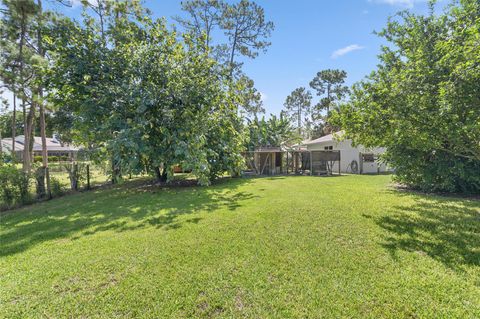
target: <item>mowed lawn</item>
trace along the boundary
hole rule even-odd
[[[0,317],[7,318],[258,318],[480,318],[480,200],[430,196],[397,191],[391,187],[390,176],[342,176],[329,178],[309,177],[287,177],[227,180],[210,187],[160,189],[133,183],[116,188],[69,196],[4,214],[1,218],[0,241]]]

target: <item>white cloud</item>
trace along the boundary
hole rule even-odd
[[[82,0],[69,0],[69,1],[73,8],[75,8],[81,6],[82,6]],[[98,4],[97,0],[88,0],[88,3],[96,5],[97,4]]]
[[[260,92],[261,97],[261,101],[264,102],[268,99],[268,95],[266,93],[262,92]]]
[[[351,52],[364,49],[366,47],[361,46],[357,44],[353,44],[348,46],[337,50],[332,53],[331,58],[334,59],[335,59]]]
[[[425,0],[368,0],[368,2],[378,3],[382,4],[386,4],[395,6],[399,6],[404,7],[411,8],[413,7],[415,3],[421,2],[425,2]]]

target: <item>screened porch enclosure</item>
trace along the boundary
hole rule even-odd
[[[244,175],[265,175],[270,176],[274,175],[291,174],[301,175],[326,176],[336,174],[340,174],[340,170],[334,168],[340,168],[340,151],[324,150],[326,151],[314,151],[274,148],[261,148],[244,154],[247,169],[244,171]]]

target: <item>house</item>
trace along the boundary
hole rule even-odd
[[[340,162],[334,163],[333,171],[339,171],[343,173],[378,173],[390,171],[389,168],[383,163],[378,162],[378,156],[385,152],[385,148],[377,148],[367,149],[361,145],[355,146],[352,145],[352,141],[347,139],[343,140],[342,137],[345,133],[342,131],[336,133],[327,135],[316,139],[305,142],[303,142],[303,147],[310,151],[340,151]],[[338,166],[338,165],[340,165],[340,171]]]
[[[46,142],[48,156],[59,156],[66,157],[70,159],[76,158],[79,149],[72,145],[60,142],[57,137],[47,137]],[[17,159],[20,160],[23,158],[24,146],[24,141],[25,139],[23,135],[15,137],[15,141],[14,146]],[[42,141],[41,137],[34,137],[33,144],[33,156],[42,156]],[[12,150],[12,138],[6,138],[1,140],[3,152],[11,154]]]

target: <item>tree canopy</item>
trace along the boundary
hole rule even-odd
[[[284,105],[284,109],[287,115],[289,116],[292,123],[295,123],[298,134],[306,138],[310,137],[310,132],[312,120],[312,114],[311,110],[312,96],[310,92],[304,87],[301,87],[294,90],[286,99]]]
[[[479,44],[480,34],[480,2],[473,0],[462,0],[452,4],[446,13],[438,15],[434,14],[434,2],[431,3],[431,14],[425,17],[405,10],[390,20],[384,30],[378,34],[386,39],[391,45],[382,47],[378,69],[367,78],[354,86],[351,101],[342,108],[342,112],[334,115],[334,122],[346,131],[346,136],[367,147],[382,146],[388,148],[384,158],[395,169],[397,180],[405,184],[428,191],[471,192],[480,192],[480,52]]]
[[[191,169],[201,184],[208,184],[211,180],[225,172],[238,173],[242,164],[241,152],[243,145],[242,125],[236,107],[245,101],[238,91],[244,91],[244,82],[230,80],[229,70],[222,67],[205,52],[195,33],[180,35],[166,28],[164,20],[153,20],[136,3],[117,2],[93,11],[102,19],[85,12],[83,25],[67,19],[58,20],[48,37],[49,49],[53,56],[48,85],[49,98],[59,109],[58,114],[64,118],[67,137],[88,146],[93,157],[112,161],[112,175],[117,178],[126,173],[136,173],[146,170],[157,173],[162,178],[172,177],[174,165],[181,165],[186,169]]]

